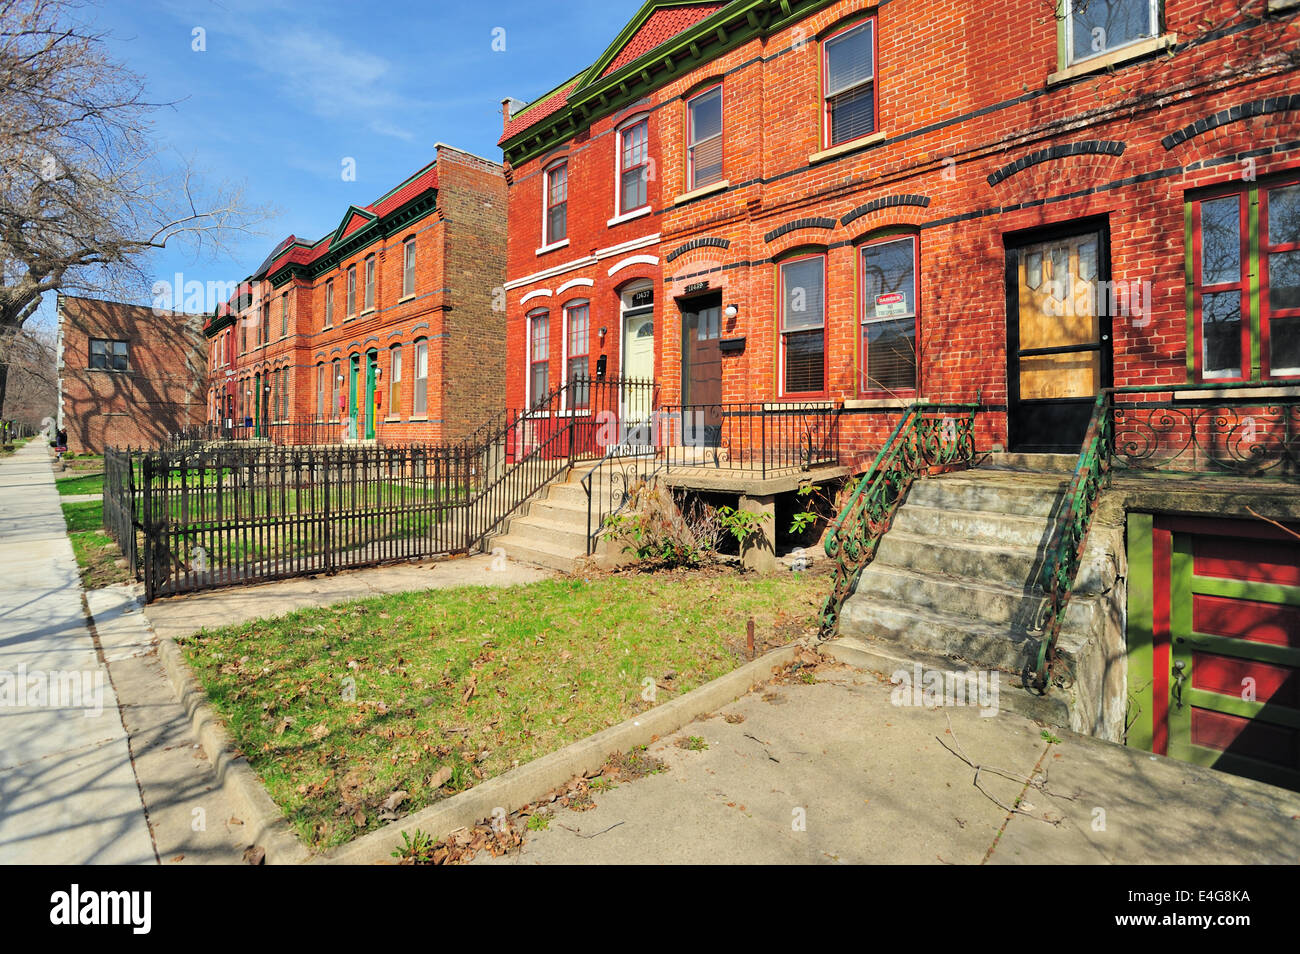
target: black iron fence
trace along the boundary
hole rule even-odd
[[[109,448],[104,453],[103,519],[105,528],[118,545],[128,564],[140,579],[141,569],[138,553],[138,535],[141,526],[138,504],[139,470],[143,457],[128,450]]]
[[[668,470],[697,467],[744,472],[761,478],[839,462],[839,406],[830,402],[747,402],[710,405],[668,405],[658,408],[645,435],[658,451]]]

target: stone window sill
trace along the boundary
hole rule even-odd
[[[840,157],[856,151],[874,146],[885,140],[886,135],[882,130],[869,135],[824,150],[813,154],[808,157],[809,165]]]
[[[562,241],[543,246],[535,251],[535,256],[541,256],[550,252],[559,250],[569,246],[569,241],[567,238]]]
[[[1105,54],[1090,58],[1052,73],[1047,77],[1046,84],[1050,86],[1065,82],[1078,77],[1107,70],[1113,67],[1151,54],[1155,52],[1171,48],[1177,44],[1177,34],[1168,33],[1161,36],[1138,42]]]
[[[612,227],[622,223],[634,220],[646,215],[650,214],[652,210],[651,206],[647,205],[630,212],[619,214],[607,221],[607,227]]]
[[[716,183],[701,187],[677,196],[674,200],[673,204],[678,205],[712,194],[724,191],[730,186],[729,180],[724,179]]]
[[[922,403],[926,400],[921,397],[890,397],[888,398],[866,398],[848,399],[844,401],[844,410],[881,409],[902,409],[916,403]]]

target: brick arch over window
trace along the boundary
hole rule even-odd
[[[846,226],[864,216],[880,210],[901,207],[907,207],[928,208],[931,202],[931,198],[925,195],[913,194],[901,194],[878,198],[857,207],[851,210],[841,217],[840,224]]]
[[[1257,116],[1290,111],[1300,111],[1300,93],[1287,96],[1270,97],[1239,104],[1198,119],[1163,138],[1161,142],[1166,151],[1171,150],[1182,143],[1211,130]]]
[[[833,230],[837,224],[835,219],[823,217],[807,217],[790,221],[766,233],[764,239],[765,243],[770,243],[792,232],[805,229]]]
[[[1121,156],[1127,147],[1124,142],[1105,140],[1091,140],[1065,144],[1059,144],[1025,155],[990,174],[987,180],[990,186],[996,186],[1007,179],[1026,169],[1039,164],[1072,156],[1095,154],[1096,155]]]
[[[684,254],[699,248],[710,247],[719,248],[725,250],[730,248],[731,241],[725,238],[709,237],[701,237],[686,242],[664,256],[665,263],[672,262]]]

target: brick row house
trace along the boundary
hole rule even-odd
[[[465,437],[501,406],[501,380],[504,370],[504,315],[500,300],[504,271],[505,183],[501,165],[439,143],[436,159],[368,206],[349,206],[335,231],[313,242],[291,236],[280,243],[205,326],[209,349],[208,416],[211,425],[233,436],[277,439],[295,443],[351,441],[451,442]]]
[[[509,184],[506,298],[507,402],[519,408],[574,377],[654,379],[654,407],[704,415],[696,441],[714,449],[710,473],[680,476],[678,486],[732,491],[760,513],[779,514],[778,498],[800,484],[864,472],[910,404],[974,405],[974,444],[1005,468],[1032,463],[1018,485],[969,498],[1005,496],[1006,529],[994,538],[961,542],[951,497],[904,506],[897,546],[931,532],[930,545],[864,575],[841,623],[919,654],[1015,669],[1035,641],[1016,601],[1032,597],[1053,508],[1080,453],[1100,394],[1137,402],[1114,418],[1129,457],[1182,428],[1186,458],[1205,452],[1235,463],[1267,460],[1295,478],[1300,427],[1300,5],[1293,0],[1019,0],[995,5],[927,0],[733,0],[727,3],[650,0],[596,62],[524,108],[507,100],[501,141]],[[1118,739],[1127,731],[1144,747],[1300,785],[1300,551],[1284,526],[1300,517],[1293,484],[1286,490],[1180,499],[1146,489],[1127,490],[1111,564],[1135,570],[1097,611],[1119,616],[1076,645],[1068,718],[1077,728]],[[959,610],[972,594],[1008,611],[999,649]],[[1241,674],[1274,685],[1276,717],[1225,698]],[[1028,568],[1006,580],[975,580],[991,549],[1006,548]],[[1219,655],[1180,658],[1178,627],[1210,635]],[[967,557],[976,570],[964,593],[952,589],[953,566]],[[661,456],[689,435],[685,424],[654,439]],[[806,424],[824,408],[835,420],[833,440]],[[775,451],[794,473],[753,469]],[[1040,489],[1047,495],[1041,515],[1023,502]],[[779,447],[791,433],[801,457],[793,462]],[[1252,397],[1259,408],[1207,412]],[[1130,689],[1149,704],[1134,722]],[[1181,704],[1186,671],[1189,688],[1200,704]],[[922,567],[937,552],[952,565]],[[1278,525],[1248,517],[1247,505]]]

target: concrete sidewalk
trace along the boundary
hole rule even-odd
[[[1056,743],[1043,738],[1043,727],[1004,708],[990,718],[969,707],[927,708],[892,705],[891,687],[872,674],[839,666],[820,671],[817,684],[773,684],[651,745],[648,751],[668,764],[668,770],[595,795],[596,808],[582,813],[557,807],[546,831],[528,831],[522,852],[494,860],[481,853],[473,863],[557,864],[673,863],[1164,864],[1295,863],[1300,859],[1300,795],[1059,730]],[[674,743],[698,736],[708,748],[693,752]]]
[[[77,567],[62,517],[47,446],[34,440],[0,463],[0,685],[5,696],[0,707],[0,863],[148,863],[157,861],[115,694],[86,622]],[[67,680],[59,683],[60,691],[36,695],[37,684],[46,690],[54,673],[64,680],[76,679],[74,695]],[[20,698],[17,684],[24,673],[27,679]]]

